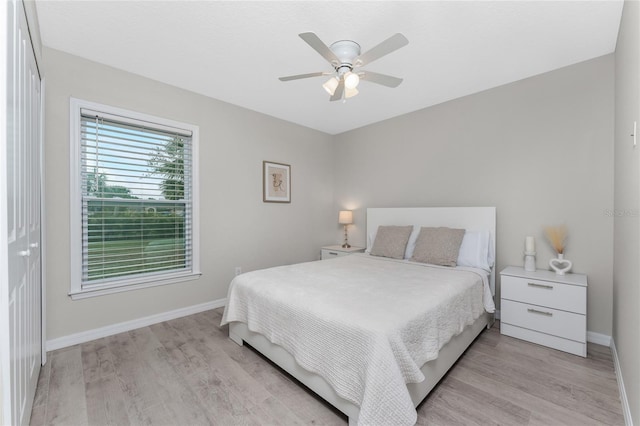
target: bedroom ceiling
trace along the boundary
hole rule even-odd
[[[594,1],[377,1],[373,2],[281,1],[42,1],[36,3],[43,45],[328,133],[336,134],[423,108],[610,53],[614,52],[623,4],[622,0]],[[407,46],[367,66],[367,70],[405,78],[401,86],[392,89],[363,81],[359,86],[360,94],[346,102],[330,102],[321,84],[327,79],[322,77],[286,82],[278,81],[280,76],[332,70],[326,61],[297,36],[300,32],[314,32],[328,45],[340,39],[352,39],[360,44],[364,52],[399,31],[409,39]]]

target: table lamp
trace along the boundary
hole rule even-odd
[[[339,214],[339,224],[345,225],[344,226],[344,244],[341,246],[344,248],[348,248],[352,247],[348,244],[348,240],[347,227],[348,225],[353,223],[353,216],[352,211],[344,210],[346,211],[340,211]]]

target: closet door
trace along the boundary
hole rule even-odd
[[[24,10],[21,0],[8,0],[8,24],[9,38],[8,61],[6,165],[7,175],[6,187],[7,199],[8,311],[0,315],[8,315],[10,364],[9,371],[11,402],[10,413],[4,413],[5,420],[9,417],[12,425],[28,424],[41,362],[41,316],[40,211],[41,193],[40,182],[41,166],[40,77],[31,43]]]

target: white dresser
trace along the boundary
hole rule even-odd
[[[349,248],[344,248],[340,245],[332,245],[330,246],[326,246],[321,248],[321,259],[324,260],[341,256],[345,256],[354,253],[363,253],[365,250],[365,248],[359,247],[355,247],[353,246]]]
[[[551,271],[541,270],[527,273],[523,268],[510,266],[501,271],[501,299],[500,326],[502,334],[518,338],[581,356],[586,357],[586,318],[587,296],[587,275],[577,274],[558,275]]]

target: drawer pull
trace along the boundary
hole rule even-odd
[[[528,286],[536,287],[540,288],[551,289],[551,291],[554,287],[551,285],[546,285],[534,283],[528,283]]]
[[[527,308],[528,312],[533,313],[544,315],[549,317],[553,315],[553,313],[551,312],[542,311],[531,308]]]
[[[329,255],[336,255],[337,257],[338,253],[336,252],[328,252]]]

